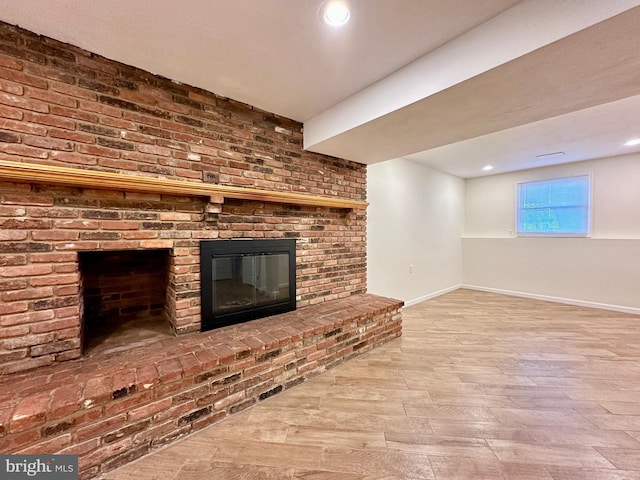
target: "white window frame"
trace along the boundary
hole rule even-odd
[[[576,175],[562,177],[557,177],[516,183],[516,199],[515,226],[514,230],[517,237],[562,237],[585,238],[590,238],[592,225],[592,195],[593,187],[592,176],[588,174]],[[520,224],[521,204],[521,194],[523,185],[535,183],[541,183],[575,179],[578,178],[585,178],[587,183],[588,192],[587,193],[587,216],[586,220],[587,224],[586,232],[582,233],[548,232],[520,232]]]

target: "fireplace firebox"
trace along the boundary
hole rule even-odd
[[[296,241],[287,239],[269,240],[235,239],[237,240],[203,240],[200,245],[201,249],[201,295],[202,331],[294,310],[296,306]]]

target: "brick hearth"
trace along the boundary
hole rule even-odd
[[[91,478],[143,455],[151,450],[249,407],[332,367],[401,335],[400,301],[365,294],[307,307],[292,312],[203,333],[195,333],[171,338],[124,352],[68,362],[0,379],[0,448],[2,452],[78,454],[82,478]]]

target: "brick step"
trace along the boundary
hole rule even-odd
[[[364,294],[305,307],[295,311],[203,333],[196,333],[164,339],[152,344],[122,352],[71,361],[17,374],[7,375],[0,379],[0,451],[7,453],[62,453],[79,455],[81,478],[91,478],[144,455],[151,450],[220,420],[302,382],[309,378],[401,335],[401,301],[368,294]]]

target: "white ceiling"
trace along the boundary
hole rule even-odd
[[[18,0],[0,0],[0,19],[140,68],[304,122],[306,149],[370,164],[402,156],[462,177],[482,176],[481,166],[494,164],[496,173],[549,164],[535,160],[535,155],[559,151],[567,152],[559,161],[566,162],[640,151],[620,144],[640,134],[640,15],[639,0],[344,0],[351,6],[351,21],[341,29],[326,27],[320,20],[321,0]]]

